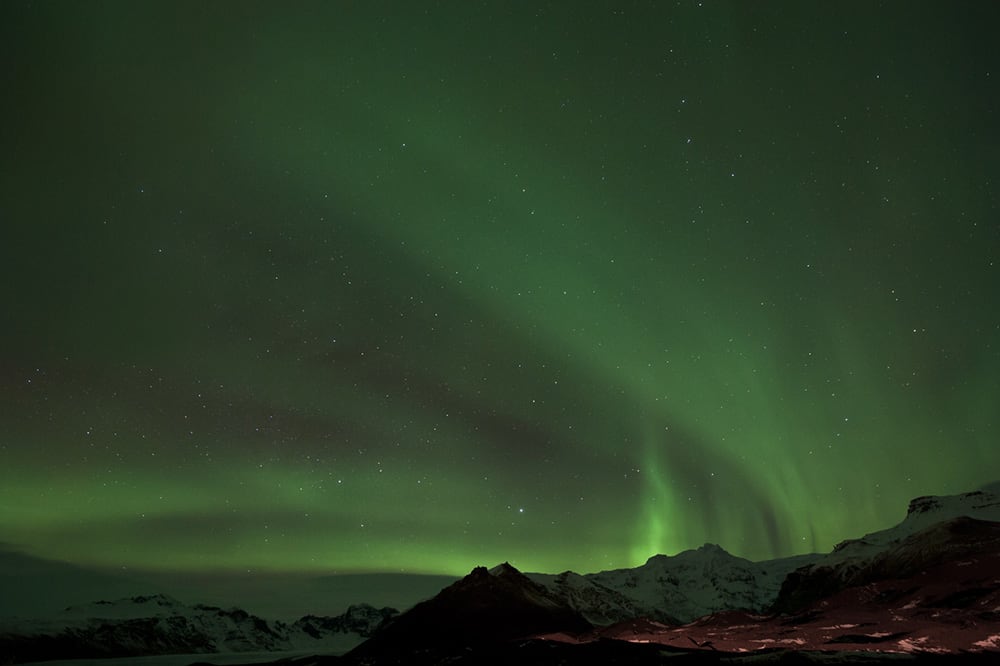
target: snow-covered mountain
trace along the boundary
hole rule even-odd
[[[638,567],[582,575],[567,571],[557,575],[531,573],[529,578],[547,587],[595,625],[606,625],[641,616],[669,623],[682,623],[712,612],[737,609],[759,612],[765,610],[775,600],[786,573],[817,560],[820,555],[806,555],[756,563],[734,556],[716,544],[706,544],[698,549],[685,551],[673,556],[655,555]]]
[[[986,521],[1000,521],[1000,484],[994,484],[984,489],[952,496],[923,496],[911,500],[905,519],[893,527],[867,534],[860,538],[843,541],[834,548],[833,552],[816,562],[817,567],[854,559],[870,557],[914,534],[932,525],[962,516]]]
[[[43,620],[6,619],[0,626],[0,661],[93,657],[112,657],[180,653],[246,652],[303,650],[347,650],[368,637],[378,625],[397,612],[392,608],[377,609],[363,604],[349,607],[343,615],[335,617],[306,616],[289,625],[282,622],[271,622],[237,608],[226,609],[205,605],[187,605],[166,595],[157,594],[110,601],[101,601],[67,608],[57,616]]]
[[[289,627],[291,640],[296,649],[315,647],[314,642],[325,641],[333,636],[338,638],[338,646],[344,642],[339,638],[346,635],[367,638],[371,636],[378,627],[398,613],[395,609],[385,607],[378,609],[367,604],[356,604],[350,606],[344,614],[333,617],[308,615],[297,620]]]
[[[742,610],[759,613],[769,611],[777,600],[787,577],[795,571],[794,580],[800,581],[810,576],[825,580],[836,567],[836,575],[847,580],[851,570],[899,544],[908,537],[936,524],[961,516],[1000,522],[1000,484],[977,491],[953,496],[929,496],[912,499],[906,518],[896,526],[841,543],[829,555],[813,554],[755,562],[732,555],[717,545],[710,544],[672,556],[655,555],[639,567],[582,575],[569,571],[558,574],[528,573],[528,577],[546,587],[595,625],[608,625],[638,617],[644,617],[667,623],[685,623],[707,614],[730,610]],[[829,589],[842,589],[842,584]]]
[[[431,656],[452,654],[456,646],[495,646],[511,639],[542,635],[582,642],[606,635],[662,643],[675,634],[681,640],[716,641],[723,635],[737,646],[740,626],[748,642],[765,644],[768,633],[793,631],[784,624],[813,627],[794,641],[843,641],[850,637],[826,635],[840,625],[853,626],[851,612],[874,614],[870,622],[912,620],[912,631],[923,632],[925,619],[936,632],[941,606],[963,621],[996,623],[998,583],[995,573],[1000,550],[1000,483],[963,495],[914,498],[904,520],[894,527],[840,543],[832,552],[757,562],[736,557],[713,543],[672,556],[655,555],[639,567],[582,575],[569,571],[559,574],[523,574],[505,562],[490,570],[481,567],[400,616],[393,609],[358,605],[337,617],[306,616],[292,623],[270,622],[240,609],[201,605],[189,606],[163,594],[73,606],[45,621],[0,621],[0,663],[72,657],[101,657],[149,654],[302,650],[341,651],[358,646],[351,654],[356,662],[388,656],[408,664],[414,649]],[[983,643],[983,636],[969,634],[970,645]],[[703,635],[690,633],[704,624]]]
[[[589,574],[522,574],[506,563],[489,570],[478,567],[469,576],[383,626],[371,639],[344,657],[346,664],[524,663],[534,657],[536,663],[663,663],[662,656],[697,652],[694,663],[718,663],[719,651],[766,657],[776,650],[815,650],[847,664],[861,652],[866,663],[878,663],[883,653],[961,655],[988,664],[1000,645],[1000,521],[982,519],[998,517],[997,494],[986,490],[957,496],[919,498],[911,502],[907,518],[895,527],[847,542],[828,555],[812,555],[753,563],[711,544],[673,556],[654,555],[642,567]],[[641,651],[646,647],[669,648],[669,653]],[[773,613],[776,600],[791,607]]]
[[[811,595],[795,615],[727,610],[705,614],[682,625],[650,619],[650,615],[680,608],[683,614],[713,605],[747,606],[773,594],[774,582],[761,583],[758,578],[777,576],[800,563],[802,558],[752,563],[710,545],[672,557],[655,556],[639,568],[582,576],[569,572],[556,576],[524,575],[506,563],[492,569],[476,568],[469,576],[383,626],[370,640],[346,655],[341,663],[403,665],[506,663],[724,663],[728,655],[736,663],[800,663],[795,655],[782,655],[782,651],[812,651],[801,663],[815,663],[814,652],[831,663],[880,663],[887,652],[896,659],[911,654],[948,655],[952,664],[959,654],[970,663],[994,663],[1000,644],[1000,523],[961,516],[936,522],[888,545],[847,576],[839,589],[823,589],[825,578],[816,578],[819,588],[802,588]],[[589,627],[577,613],[584,607],[604,619],[616,613],[637,613],[629,619],[606,626]],[[945,498],[938,502],[916,502],[917,506],[955,506]]]
[[[778,649],[824,651],[824,663],[882,663],[881,656],[894,655],[890,663],[910,663],[903,655],[937,656],[928,663],[1000,664],[1000,523],[959,516],[920,530],[866,561],[866,565],[852,570],[847,580],[817,577],[808,581],[816,585],[795,588],[808,595],[793,613],[757,615],[731,611],[709,615],[681,627],[667,627],[651,623],[633,622],[602,629],[598,636],[691,650],[692,646],[709,651],[748,652]],[[839,590],[822,588],[830,581],[847,584]],[[799,660],[788,658],[787,663],[818,663],[811,658]]]
[[[963,556],[969,550],[978,547],[975,539],[958,539],[955,532],[980,522],[1000,524],[1000,488],[992,486],[982,490],[951,496],[924,496],[911,501],[905,519],[894,527],[842,542],[829,554],[788,574],[773,608],[781,612],[793,612],[846,588],[892,577],[902,577],[914,573],[914,568],[935,564],[943,558]]]

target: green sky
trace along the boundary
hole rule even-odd
[[[1000,477],[1000,210],[1000,55],[992,45],[999,12],[991,3],[407,2],[9,2],[0,9],[0,59],[5,102],[0,113],[0,541],[30,554],[92,565],[181,570],[404,571],[458,574],[507,559],[523,569],[596,571],[713,542],[753,560],[810,551],[898,522],[912,496],[966,492]]]

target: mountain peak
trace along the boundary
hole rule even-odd
[[[157,593],[157,594],[133,596],[128,601],[138,604],[142,604],[151,603],[160,606],[178,606],[183,605],[178,600],[165,594]]]
[[[645,564],[648,566],[665,565],[679,558],[683,561],[693,558],[699,559],[720,557],[735,558],[733,555],[717,544],[711,543],[706,543],[696,549],[690,549],[680,552],[675,555],[671,556],[663,554],[657,554],[648,558]]]
[[[521,572],[507,561],[505,561],[488,570],[488,573],[493,576],[502,576],[514,574],[521,574]]]
[[[564,631],[585,633],[593,627],[563,600],[542,585],[533,581],[505,561],[491,570],[479,565],[462,579],[445,588],[434,597],[419,603],[404,613],[393,618],[380,627],[369,641],[358,647],[352,655],[379,654],[417,645],[423,647],[457,644],[476,644],[505,640],[538,634]]]

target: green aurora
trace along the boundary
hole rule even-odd
[[[525,570],[585,572],[630,565],[712,541],[751,560],[815,551],[899,521],[912,496],[969,491],[1000,476],[1000,179],[1000,53],[992,45],[998,10],[992,3],[345,2],[6,3],[0,11],[4,94],[0,195],[3,321],[0,357],[0,541],[29,554],[89,565],[171,570],[398,571],[458,574],[506,560]]]

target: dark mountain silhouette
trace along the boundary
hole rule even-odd
[[[384,623],[370,639],[350,653],[354,658],[426,648],[438,648],[444,646],[472,646],[499,642],[551,632],[586,633],[592,629],[591,625],[561,599],[505,562],[491,571],[479,566],[464,578],[443,590],[433,598],[418,604],[408,611]]]

